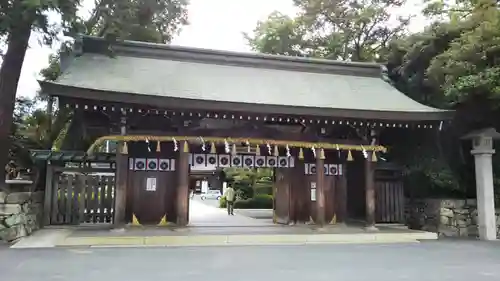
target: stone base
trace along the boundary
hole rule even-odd
[[[24,225],[16,225],[11,227],[0,230],[0,239],[9,242],[14,241],[20,238],[27,236],[29,232],[28,231]]]
[[[0,197],[0,224],[0,240],[10,242],[29,235],[40,227],[40,223],[42,216],[43,209],[41,201],[43,200],[43,192],[13,192],[9,193],[1,192]]]
[[[406,202],[406,221],[411,222],[420,222],[417,224],[411,224],[409,228],[427,231],[436,232],[443,237],[478,237],[478,218],[476,200],[474,199],[461,200],[457,199],[422,199]],[[496,210],[497,228],[500,228],[500,210]]]

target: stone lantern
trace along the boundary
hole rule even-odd
[[[476,191],[477,195],[478,221],[479,238],[482,240],[497,240],[496,227],[495,207],[492,164],[492,155],[496,152],[493,148],[493,141],[500,138],[500,134],[493,127],[472,132],[461,138],[467,140],[472,140],[472,148],[471,153],[474,157],[475,165]]]

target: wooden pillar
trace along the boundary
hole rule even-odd
[[[298,223],[303,224],[309,222],[311,215],[312,215],[310,209],[311,204],[310,181],[306,179],[305,171],[305,167],[304,160],[296,158],[295,161],[295,165],[292,169],[292,174],[293,180],[291,183],[291,196],[290,196],[291,219],[294,223]]]
[[[324,177],[325,179],[324,164],[324,159],[320,155],[320,149],[316,149],[316,212],[317,210],[316,223],[317,225],[321,226],[325,225],[325,184]]]
[[[51,135],[53,118],[53,111],[54,97],[51,95],[49,95],[47,105],[47,118],[48,116],[47,125],[47,133],[49,136]]]
[[[52,206],[55,202],[52,201],[54,190],[53,179],[54,173],[54,169],[50,161],[47,161],[46,172],[45,192],[44,195],[45,196],[44,200],[44,204],[43,221],[42,226],[47,226],[50,224],[51,212]]]
[[[367,152],[368,156],[365,160],[365,189],[366,217],[367,229],[376,230],[375,223],[375,196],[374,173],[374,166],[372,160],[372,152]]]
[[[346,222],[347,214],[347,185],[346,164],[342,164],[340,169],[341,175],[337,178],[336,185],[336,204],[337,222],[341,223],[345,223]]]
[[[128,174],[128,158],[127,154],[124,154],[124,142],[118,142],[116,154],[116,163],[115,182],[116,188],[115,197],[114,218],[113,223],[115,228],[119,228],[123,227],[126,223],[126,206]],[[120,135],[126,135],[126,117],[124,112],[120,119]]]
[[[295,159],[295,165],[292,169],[292,173],[289,175],[293,178],[292,179],[290,187],[290,195],[289,200],[290,200],[289,204],[290,212],[290,220],[291,224],[296,224],[298,219],[297,210],[297,199],[298,191],[297,193],[298,185],[297,187],[299,181],[297,173],[304,173],[304,169],[303,168],[301,169],[297,159]]]
[[[187,145],[187,142],[181,144],[177,164],[176,170],[178,178],[177,197],[177,202],[176,206],[177,210],[177,225],[182,226],[186,226],[188,223],[189,217],[189,157],[189,153],[183,150],[182,148]]]

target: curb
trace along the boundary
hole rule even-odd
[[[344,234],[325,234],[303,235],[214,235],[192,236],[160,236],[138,237],[69,237],[61,241],[55,246],[78,246],[101,247],[167,247],[172,246],[176,247],[187,246],[234,246],[257,245],[298,245],[321,244],[363,244],[386,243],[417,243],[421,240],[436,240],[437,236],[435,233],[423,232],[421,233],[406,233],[402,234],[386,233]]]

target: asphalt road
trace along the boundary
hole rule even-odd
[[[406,280],[414,281],[418,280],[429,281],[438,280],[469,281],[500,280],[500,243],[491,243],[467,241],[441,241],[416,244],[360,245],[277,246],[269,247],[246,246],[242,247],[144,248],[41,249],[31,250],[0,249],[0,281],[20,281],[29,280],[114,281],[180,280],[184,281],[269,280],[307,281],[324,280],[358,281],[369,280],[377,281]]]

